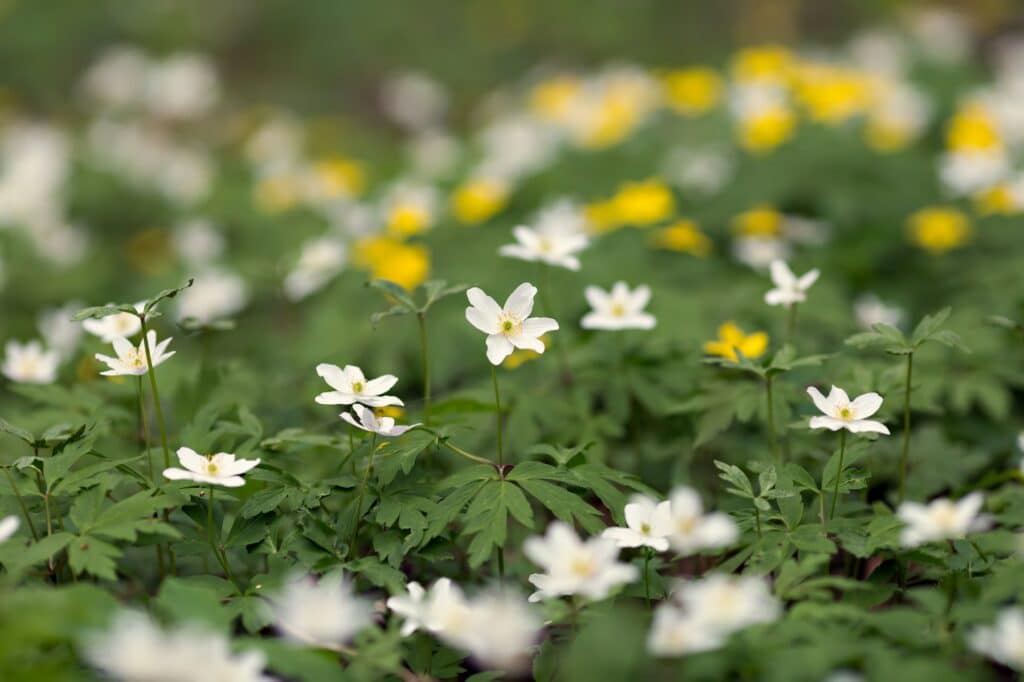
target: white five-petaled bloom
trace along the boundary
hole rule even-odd
[[[668,500],[660,502],[644,495],[637,495],[623,508],[627,527],[615,527],[604,529],[602,537],[612,540],[619,548],[649,547],[659,552],[666,551],[669,547],[668,535],[672,530],[672,515],[671,504]]]
[[[488,335],[486,341],[488,360],[495,366],[499,365],[517,348],[531,350],[541,355],[546,348],[540,337],[559,328],[558,322],[551,318],[530,318],[537,289],[531,283],[522,283],[510,294],[503,307],[479,288],[473,287],[466,292],[471,306],[466,308],[466,319],[475,327]]]
[[[256,467],[261,460],[236,459],[234,454],[220,453],[204,456],[187,447],[180,447],[176,453],[180,462],[184,468],[168,468],[163,471],[163,476],[171,480],[189,480],[199,483],[229,487],[240,487],[244,485],[243,474]]]
[[[96,353],[95,358],[107,365],[109,369],[99,374],[106,376],[130,375],[135,376],[146,374],[149,369],[145,341],[140,342],[137,347],[130,341],[123,337],[117,337],[112,340],[113,349],[118,356],[112,357]],[[167,347],[172,339],[169,337],[158,343],[155,330],[149,330],[146,336],[152,361],[154,367],[158,366],[175,354],[176,351],[166,352]]]
[[[360,403],[370,407],[403,406],[403,401],[394,396],[383,395],[397,384],[398,378],[389,373],[368,381],[358,366],[346,365],[343,369],[331,364],[323,363],[316,366],[316,373],[324,379],[333,390],[319,394],[315,399],[317,403],[328,405],[349,405]]]
[[[672,549],[682,555],[690,555],[708,549],[730,545],[738,538],[739,532],[737,526],[727,514],[720,512],[704,514],[700,497],[695,490],[687,487],[678,487],[671,492],[669,498],[671,514],[670,530],[667,538]]]
[[[609,292],[594,286],[587,286],[584,292],[586,298],[593,310],[586,314],[581,321],[581,326],[586,329],[620,330],[627,329],[652,329],[656,323],[655,317],[643,311],[651,297],[650,287],[642,284],[631,291],[626,283],[621,281],[615,283]]]
[[[771,622],[778,618],[781,612],[781,607],[777,599],[772,595],[766,582],[762,578],[719,574],[713,574],[700,579],[679,584],[673,598],[687,613],[698,619],[711,631],[727,635],[752,625]]]
[[[372,606],[368,601],[355,595],[351,584],[339,574],[322,577],[319,581],[303,575],[291,577],[278,594],[270,599],[270,614],[276,627],[289,639],[302,644],[336,650],[351,640],[355,634],[372,623]]]
[[[34,340],[22,343],[11,339],[5,346],[5,357],[0,371],[11,381],[22,383],[49,384],[55,381],[60,360],[60,354],[55,350],[45,350],[40,341]]]
[[[656,608],[652,625],[647,640],[648,651],[655,656],[669,657],[717,649],[725,643],[725,637],[720,633],[708,627],[697,617],[689,613],[672,603],[664,603]]]
[[[898,508],[897,515],[906,525],[901,534],[901,543],[906,547],[915,547],[929,542],[963,538],[970,533],[984,530],[992,523],[988,517],[979,513],[984,501],[984,495],[979,492],[973,492],[955,502],[947,498],[935,499],[926,505],[914,502],[904,502]]]
[[[807,390],[815,405],[825,416],[812,416],[808,425],[813,429],[824,428],[834,431],[845,429],[853,433],[871,432],[889,435],[889,430],[882,422],[868,419],[879,410],[883,402],[883,398],[875,392],[863,394],[851,401],[845,391],[832,385],[829,395],[825,398],[816,387],[810,386]]]
[[[410,582],[407,586],[407,594],[395,596],[388,599],[386,604],[388,608],[405,619],[401,632],[403,636],[408,636],[420,628],[435,634],[445,631],[456,636],[471,627],[469,605],[461,589],[448,578],[440,578],[428,589],[424,589],[418,582]]]
[[[1018,607],[1007,607],[1000,612],[994,625],[976,628],[969,636],[969,642],[971,649],[1014,669],[1024,671],[1024,610]]]
[[[355,404],[352,409],[357,414],[358,420],[346,411],[340,415],[343,420],[355,427],[365,431],[388,437],[397,437],[422,424],[418,423],[404,426],[396,426],[394,418],[385,416],[378,419],[372,410],[360,404]]]
[[[82,322],[83,328],[89,333],[99,337],[103,342],[111,343],[117,338],[131,337],[139,333],[142,328],[141,320],[136,315],[126,312],[121,312],[96,319],[87,319]],[[141,313],[144,307],[144,303],[136,303],[135,308]]]
[[[502,246],[498,252],[502,255],[533,262],[540,262],[569,269],[575,271],[581,267],[577,255],[588,245],[589,239],[586,233],[586,219],[580,210],[569,201],[561,201],[542,211],[534,228],[523,225],[514,228],[513,234],[518,243]]]
[[[236,654],[231,651],[230,641],[224,635],[193,625],[186,625],[164,630],[145,614],[135,611],[120,612],[106,631],[95,633],[85,639],[82,648],[83,658],[109,678],[121,682],[271,682],[272,678],[262,674],[266,659],[262,652],[252,649]]]
[[[775,259],[770,264],[770,275],[775,287],[767,292],[764,297],[765,302],[770,305],[782,305],[786,307],[805,301],[807,291],[819,277],[820,273],[819,269],[813,269],[799,277],[794,274],[783,260]]]
[[[5,542],[12,537],[17,530],[20,524],[19,517],[11,515],[0,520],[0,543]]]
[[[554,522],[548,526],[545,536],[528,538],[523,546],[523,551],[530,560],[544,569],[545,573],[530,574],[529,580],[538,590],[530,596],[529,601],[538,601],[568,595],[578,594],[593,600],[603,600],[615,587],[636,580],[638,572],[634,565],[618,562],[619,547],[614,541],[603,537],[594,537],[582,542],[572,528],[563,522]]]

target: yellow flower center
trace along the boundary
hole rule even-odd
[[[641,531],[644,535],[648,535],[651,531],[651,527],[649,523],[645,523],[641,524]]]
[[[363,383],[357,381],[352,384],[352,389],[354,393],[358,394],[362,392],[364,387]]]
[[[217,464],[211,460],[207,462],[206,470],[209,475],[216,475],[219,469]]]
[[[677,523],[677,528],[680,534],[685,536],[690,534],[695,530],[697,523],[696,517],[687,517],[679,520]]]
[[[848,407],[843,407],[839,409],[839,415],[841,419],[845,420],[849,420],[853,419],[853,414],[852,410]]]
[[[570,566],[571,571],[573,574],[582,578],[586,578],[592,576],[595,572],[596,568],[591,558],[587,556],[574,558]]]
[[[507,313],[503,313],[499,325],[500,333],[501,333],[507,336],[514,336],[519,334],[522,329],[522,322],[515,317]]]

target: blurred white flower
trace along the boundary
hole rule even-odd
[[[203,55],[191,53],[174,54],[151,66],[147,75],[145,94],[146,107],[156,117],[176,119],[190,119],[199,117],[209,112],[219,99],[220,89],[217,75],[210,60]]]
[[[806,292],[816,281],[820,275],[820,270],[814,269],[797,278],[783,260],[773,260],[770,264],[770,275],[775,287],[767,292],[763,298],[768,305],[781,305],[787,308],[795,304],[806,301]]]
[[[904,317],[904,311],[898,307],[886,304],[873,294],[865,294],[857,298],[854,304],[854,315],[858,325],[869,330],[874,324],[884,324],[898,328]]]
[[[643,495],[637,495],[623,508],[627,527],[616,527],[606,528],[600,537],[611,540],[620,548],[648,547],[659,552],[666,551],[669,547],[668,535],[672,532],[672,518],[671,503],[667,501],[659,501]]]
[[[170,480],[188,480],[200,483],[234,488],[244,486],[244,480],[241,475],[256,467],[261,460],[236,459],[234,454],[226,453],[218,453],[205,456],[199,454],[190,448],[182,446],[176,452],[179,461],[184,468],[169,467],[163,471],[163,476]]]
[[[529,649],[538,638],[542,627],[541,620],[521,597],[506,589],[496,589],[475,597],[468,604],[468,626],[454,630],[440,630],[440,636],[454,646],[464,650],[483,666],[515,672],[523,670],[529,663]]]
[[[490,123],[481,133],[480,139],[483,150],[482,159],[474,171],[476,175],[501,179],[507,182],[514,182],[547,166],[552,160],[558,150],[559,136],[552,128],[528,116],[511,114]]]
[[[968,195],[988,188],[1006,178],[1012,169],[1009,160],[1004,151],[997,149],[987,149],[983,150],[959,150],[942,154],[939,159],[939,174],[944,187],[955,196]]]
[[[195,276],[192,286],[178,294],[177,313],[179,320],[189,319],[201,325],[209,324],[232,316],[244,308],[248,300],[248,294],[245,282],[239,275],[222,270],[211,270]]]
[[[17,530],[20,524],[20,520],[17,516],[11,515],[0,520],[0,543],[4,543],[12,537]]]
[[[384,223],[388,231],[399,236],[407,236],[424,231],[432,227],[437,218],[439,199],[438,190],[431,185],[411,180],[399,180],[386,189],[381,201],[381,211]]]
[[[405,619],[401,632],[406,637],[420,628],[435,634],[445,631],[454,636],[458,636],[472,627],[470,619],[471,614],[468,603],[460,588],[448,578],[440,578],[426,591],[418,582],[410,582],[407,586],[407,594],[390,597],[386,605],[391,610]]]
[[[214,227],[211,221],[205,218],[192,218],[178,225],[173,234],[172,238],[175,249],[182,261],[191,268],[205,267],[216,261],[224,253],[225,243],[223,235]]]
[[[131,337],[139,333],[143,327],[139,317],[131,313],[125,312],[120,312],[97,319],[93,318],[83,320],[82,325],[85,331],[100,338],[104,343],[112,343],[115,339]],[[135,304],[136,310],[141,313],[145,304],[141,302]]]
[[[502,255],[532,262],[540,262],[576,271],[581,267],[577,254],[588,246],[589,239],[586,233],[586,219],[580,210],[569,201],[560,201],[541,212],[537,219],[535,228],[521,225],[514,228],[513,234],[518,243],[501,246],[498,252]]]
[[[358,417],[358,421],[350,413],[345,412],[340,415],[343,420],[355,427],[365,431],[388,437],[398,437],[421,424],[419,423],[403,426],[396,426],[394,418],[385,416],[378,419],[372,410],[360,404],[355,404],[352,409]]]
[[[404,404],[398,397],[385,395],[399,381],[396,376],[387,374],[368,381],[359,366],[347,365],[343,368],[327,363],[317,364],[316,372],[334,390],[318,394],[315,399],[318,404],[333,405],[351,405],[355,403],[361,403],[370,407],[382,407],[392,405],[400,406]]]
[[[1007,607],[999,612],[996,622],[991,626],[976,627],[969,635],[968,640],[971,649],[1002,664],[1020,671],[1024,671],[1024,610],[1018,607]]]
[[[523,546],[523,552],[531,561],[541,567],[546,572],[530,574],[529,581],[538,589],[528,600],[534,601],[578,594],[592,600],[603,600],[615,587],[634,581],[639,573],[634,565],[618,562],[619,547],[614,541],[603,537],[594,537],[582,542],[572,528],[563,522],[557,521],[549,525],[544,536],[527,538]]]
[[[733,255],[741,263],[758,270],[768,267],[770,263],[776,260],[786,260],[790,254],[790,247],[786,242],[778,238],[755,236],[737,237],[733,242]]]
[[[672,549],[682,555],[698,554],[701,550],[727,546],[735,542],[739,535],[738,527],[727,514],[720,512],[704,514],[699,494],[691,488],[681,486],[672,490],[669,497],[671,515],[670,528],[667,538]]]
[[[0,228],[11,226],[24,229],[38,250],[50,260],[62,264],[76,261],[81,255],[83,237],[68,226],[64,211],[64,188],[70,169],[70,144],[64,131],[42,123],[22,121],[6,125],[0,140]],[[48,236],[59,242],[51,246],[46,240]],[[61,251],[65,246],[74,249],[65,254]]]
[[[373,624],[372,607],[369,601],[353,594],[353,585],[337,573],[316,580],[307,576],[295,576],[288,580],[280,592],[270,598],[270,614],[274,624],[288,639],[310,646],[336,650],[346,644],[361,630]]]
[[[458,140],[452,135],[440,129],[433,129],[423,131],[417,134],[409,141],[407,150],[414,173],[427,178],[438,178],[446,176],[453,171],[461,156],[461,148]]]
[[[753,625],[772,622],[778,618],[782,611],[780,603],[771,593],[765,580],[756,577],[713,574],[700,579],[680,583],[672,598],[691,616],[698,619],[710,631],[724,636]]]
[[[9,340],[5,346],[5,356],[0,370],[9,380],[19,383],[48,384],[56,380],[58,367],[60,362],[60,353],[55,350],[45,350],[40,341],[34,340],[23,343],[15,340]]]
[[[558,322],[551,318],[530,318],[537,289],[531,283],[522,283],[510,295],[502,308],[480,288],[474,287],[466,292],[471,306],[466,308],[466,319],[473,326],[487,335],[486,343],[488,360],[495,366],[499,365],[517,348],[530,350],[542,354],[546,348],[540,337],[559,328]]]
[[[908,15],[908,27],[917,44],[918,49],[926,59],[937,63],[950,64],[962,61],[970,54],[972,38],[965,16],[956,10],[936,6],[916,9]]]
[[[48,216],[25,225],[27,234],[40,256],[59,267],[67,267],[80,263],[87,254],[89,243],[89,234],[79,226],[70,224],[54,216]]]
[[[951,539],[962,539],[968,534],[986,529],[992,522],[988,517],[979,513],[985,499],[981,492],[973,492],[954,502],[948,498],[935,499],[927,505],[914,502],[903,502],[897,510],[897,515],[906,525],[901,534],[901,543],[906,547],[913,547],[930,542]]]
[[[437,81],[424,73],[412,71],[407,71],[392,76],[385,82],[381,94],[381,104],[385,114],[394,122],[406,129],[414,131],[432,128],[441,122],[446,112],[448,104],[448,96],[443,86]]]
[[[86,94],[104,106],[122,109],[136,105],[144,95],[150,64],[149,58],[137,47],[129,45],[119,45],[107,49],[90,65],[83,78],[82,85]]]
[[[107,365],[109,369],[99,373],[104,376],[136,376],[146,374],[149,370],[145,340],[140,342],[137,347],[130,341],[123,337],[113,338],[112,344],[116,357],[107,356],[102,354],[96,354],[95,358]],[[174,355],[177,351],[165,352],[173,337],[169,337],[158,343],[155,330],[149,330],[145,338],[149,343],[149,349],[154,369]]]
[[[305,243],[295,268],[284,279],[284,290],[286,297],[293,301],[301,300],[324,286],[342,270],[346,262],[347,251],[344,244],[336,238],[324,236]]]
[[[246,140],[244,153],[249,161],[258,166],[271,166],[286,167],[294,164],[301,155],[304,139],[302,125],[289,114],[279,114],[259,126]]]
[[[725,643],[726,637],[721,633],[707,627],[703,621],[671,603],[663,603],[655,609],[653,623],[647,639],[647,649],[653,656],[670,657],[717,649]]]
[[[711,195],[717,192],[731,179],[735,171],[735,161],[724,151],[716,148],[696,149],[681,147],[673,150],[666,159],[663,171],[665,176],[683,190],[688,190],[705,195]]]
[[[84,306],[76,300],[56,308],[48,308],[41,311],[37,322],[40,333],[48,347],[58,352],[64,360],[68,358],[79,345],[84,329],[82,323],[72,319],[76,312]]]
[[[417,581],[411,581],[407,584],[405,594],[396,595],[389,597],[386,603],[387,608],[403,618],[404,622],[400,631],[402,636],[408,636],[420,629],[428,629],[427,624],[429,602],[428,593]],[[435,586],[442,581],[450,581],[446,578],[441,578]]]
[[[807,390],[815,405],[825,416],[812,416],[809,423],[811,429],[824,428],[833,431],[844,429],[853,433],[871,432],[889,435],[889,430],[882,422],[867,419],[879,410],[884,400],[878,393],[870,392],[859,396],[851,401],[843,389],[832,386],[829,394],[826,398],[816,387],[810,386]]]
[[[651,298],[651,289],[645,285],[640,285],[631,291],[626,283],[621,281],[615,283],[609,292],[594,286],[587,286],[584,291],[585,297],[593,309],[582,318],[581,325],[584,329],[618,330],[633,329],[652,329],[656,324],[656,318],[643,310]]]
[[[848,45],[848,51],[854,64],[876,76],[899,77],[905,73],[909,66],[908,42],[897,32],[887,28],[872,28],[855,33]]]

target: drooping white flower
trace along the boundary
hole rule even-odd
[[[708,630],[725,636],[752,625],[771,622],[777,619],[781,612],[780,603],[771,593],[766,582],[762,578],[719,574],[713,574],[700,579],[679,583],[673,598],[689,615],[701,621]]]
[[[358,403],[353,406],[353,410],[356,414],[358,420],[346,411],[340,415],[343,420],[359,429],[387,437],[397,437],[422,424],[418,423],[404,426],[396,426],[394,418],[385,416],[378,419],[372,410]]]
[[[368,381],[360,367],[347,364],[343,369],[329,363],[322,363],[316,366],[316,373],[323,378],[333,390],[319,394],[315,399],[317,403],[328,405],[350,405],[359,403],[372,407],[381,407],[393,405],[401,406],[405,403],[395,396],[384,395],[399,381],[394,375],[387,374]]]
[[[3,543],[12,537],[17,530],[20,524],[20,520],[17,516],[11,515],[0,520],[0,543]]]
[[[644,495],[637,495],[623,508],[627,527],[615,527],[604,529],[602,537],[612,540],[619,548],[649,547],[659,552],[666,551],[669,547],[668,535],[672,530],[672,517],[671,504],[668,500],[660,502]]]
[[[270,614],[275,625],[287,638],[302,644],[336,650],[351,640],[356,633],[372,624],[372,607],[368,600],[359,597],[354,594],[352,585],[338,573],[316,580],[302,575],[291,577],[278,594],[270,599]]]
[[[135,376],[142,375],[148,372],[149,368],[146,351],[146,342],[142,340],[137,347],[130,341],[123,337],[115,337],[112,342],[116,357],[107,356],[102,354],[96,354],[95,358],[107,365],[109,369],[99,374],[106,376],[115,376],[128,375]],[[166,350],[173,337],[169,337],[158,343],[155,330],[149,330],[146,336],[149,346],[153,367],[158,366],[174,355],[176,351],[167,352]]]
[[[861,395],[851,401],[845,391],[835,386],[831,388],[829,395],[825,398],[816,387],[810,386],[807,390],[815,405],[825,416],[812,416],[808,425],[813,429],[825,428],[834,431],[845,429],[853,433],[871,432],[889,435],[889,430],[882,422],[867,419],[880,409],[883,399],[879,394],[872,392]]]
[[[670,657],[716,649],[725,643],[725,636],[713,629],[706,627],[703,621],[671,603],[664,603],[656,608],[652,625],[647,640],[647,649],[653,656]]]
[[[935,499],[926,505],[914,502],[903,502],[897,510],[897,515],[906,525],[901,534],[901,543],[906,547],[913,547],[930,542],[964,538],[968,534],[986,529],[992,523],[988,517],[979,513],[984,502],[983,493],[975,491],[956,501],[946,498]]]
[[[466,292],[471,306],[466,308],[466,320],[480,331],[488,335],[486,340],[488,360],[495,366],[499,365],[517,348],[531,350],[539,354],[544,352],[545,346],[540,337],[559,328],[558,322],[551,318],[530,318],[537,289],[531,283],[522,283],[509,296],[502,308],[480,288],[474,287]]]
[[[223,270],[210,270],[196,276],[191,287],[180,293],[178,297],[177,313],[180,320],[189,319],[200,325],[206,325],[229,317],[237,313],[246,305],[248,298],[246,283],[239,275]]]
[[[107,630],[85,637],[82,648],[83,658],[109,678],[121,682],[272,682],[272,678],[262,674],[265,664],[265,656],[256,649],[236,654],[231,651],[230,641],[222,635],[192,624],[166,629],[159,626],[146,614],[135,611],[121,611]]]
[[[656,317],[643,311],[651,297],[650,287],[642,284],[631,291],[626,283],[619,281],[614,284],[610,291],[605,291],[595,286],[588,286],[583,293],[593,309],[582,318],[581,325],[584,329],[620,330],[629,329],[652,329],[656,324]]]
[[[338,274],[343,268],[346,262],[347,251],[344,244],[336,238],[325,236],[313,240],[304,244],[296,266],[286,277],[283,285],[285,294],[291,301],[298,301],[320,289]]]
[[[6,342],[4,360],[0,370],[9,380],[19,383],[47,384],[55,381],[60,360],[60,354],[55,350],[45,350],[40,341],[34,340],[23,343],[13,340]]]
[[[637,567],[617,561],[619,549],[616,543],[608,538],[594,537],[582,542],[572,528],[563,522],[553,522],[548,527],[544,537],[529,537],[523,545],[523,551],[530,560],[544,569],[544,573],[530,574],[529,581],[538,589],[528,600],[534,601],[578,594],[593,600],[603,600],[612,590],[620,585],[634,581],[638,574]]]
[[[260,458],[254,460],[236,459],[234,454],[220,453],[204,456],[187,447],[180,447],[176,453],[179,460],[184,469],[175,467],[164,469],[163,477],[172,480],[190,480],[195,482],[234,488],[244,486],[242,475],[259,465]]]
[[[82,323],[72,319],[75,313],[82,307],[79,302],[73,301],[59,307],[45,309],[39,314],[38,325],[40,332],[48,347],[58,352],[63,359],[71,355],[80,343],[83,332]]]
[[[142,328],[141,320],[134,313],[121,312],[96,319],[87,319],[82,322],[83,328],[89,333],[99,337],[104,343],[112,343],[114,339],[131,337],[139,333]],[[144,307],[144,303],[136,303],[135,308],[141,313]]]
[[[529,662],[528,651],[538,638],[542,625],[540,619],[521,596],[508,590],[491,590],[475,597],[468,604],[468,626],[459,629],[439,632],[443,640],[469,653],[471,657],[486,667],[518,672]]]
[[[970,648],[975,651],[1014,669],[1024,671],[1024,611],[1019,607],[1009,607],[1001,610],[993,626],[984,626],[973,629],[968,638]]]
[[[727,546],[735,542],[739,534],[738,527],[727,514],[720,512],[704,514],[700,497],[696,491],[691,488],[682,486],[674,489],[669,497],[671,516],[670,531],[667,537],[672,549],[682,555],[691,555],[706,549]]]
[[[782,305],[788,307],[806,300],[806,292],[820,276],[820,271],[815,268],[798,278],[783,260],[774,260],[769,264],[770,275],[775,287],[767,292],[764,297],[765,302],[770,305]]]
[[[499,254],[531,262],[540,262],[576,271],[581,267],[577,254],[588,245],[589,239],[586,233],[586,218],[576,206],[567,201],[561,201],[541,212],[533,228],[521,224],[512,231],[518,243],[501,246]]]
[[[895,327],[900,325],[904,316],[903,311],[898,307],[886,304],[873,294],[866,294],[859,297],[854,304],[854,315],[858,325],[868,330],[875,324],[884,324]]]

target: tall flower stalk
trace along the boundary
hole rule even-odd
[[[913,352],[906,354],[905,390],[903,412],[903,437],[900,461],[900,475],[898,493],[898,501],[902,503],[905,497],[905,485],[908,466],[911,426],[910,408],[913,366]]]

